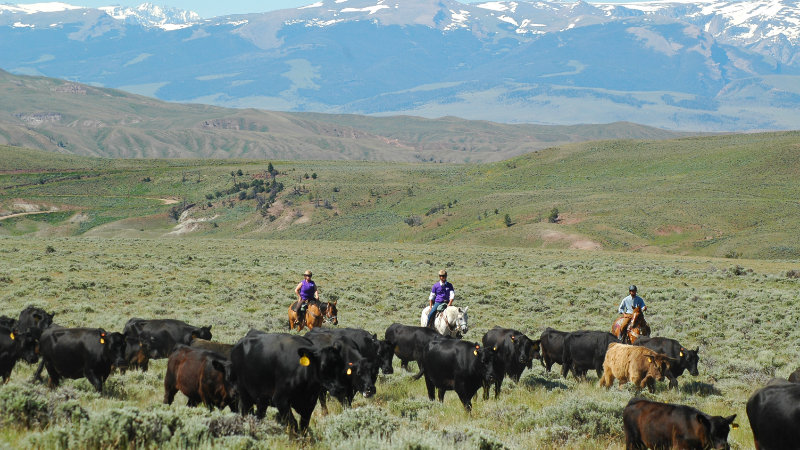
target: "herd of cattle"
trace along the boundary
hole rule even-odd
[[[378,373],[393,374],[392,360],[397,355],[403,369],[408,370],[408,363],[415,360],[420,368],[414,379],[424,377],[429,399],[442,401],[447,390],[454,390],[468,412],[472,410],[471,400],[482,386],[484,399],[488,399],[492,384],[495,398],[499,397],[505,375],[518,382],[525,368],[530,368],[537,358],[549,373],[554,363],[560,363],[562,375],[582,378],[594,368],[602,386],[610,387],[615,379],[654,391],[655,381],[669,378],[669,388],[678,388],[677,378],[685,371],[697,376],[698,352],[681,346],[676,340],[660,337],[640,338],[635,346],[622,344],[610,333],[599,331],[564,332],[548,328],[535,340],[516,330],[496,327],[487,332],[480,343],[444,337],[432,329],[395,323],[387,329],[383,340],[365,330],[350,328],[316,328],[304,335],[250,331],[234,345],[211,341],[211,327],[196,327],[175,319],[129,319],[121,333],[95,328],[66,328],[52,323],[53,315],[29,305],[16,319],[0,315],[0,373],[6,383],[19,358],[33,365],[42,358],[34,377],[37,381],[46,367],[51,387],[57,386],[62,378],[86,378],[99,393],[112,370],[147,369],[149,359],[168,358],[164,384],[164,403],[171,404],[178,390],[188,397],[188,406],[201,404],[263,418],[269,405],[278,409],[278,421],[294,430],[306,430],[317,401],[326,412],[328,394],[348,407],[358,392],[368,398],[375,394]],[[711,416],[689,406],[660,403],[634,397],[622,411],[627,448],[728,448],[727,437],[735,417]],[[757,449],[800,449],[800,368],[787,381],[775,380],[749,397],[746,409]],[[291,410],[300,416],[299,426]]]

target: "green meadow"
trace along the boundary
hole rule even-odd
[[[423,381],[401,371],[379,377],[376,397],[356,400],[353,409],[344,410],[333,400],[328,415],[315,411],[308,436],[292,437],[274,423],[272,409],[264,421],[186,406],[182,394],[172,406],[162,405],[165,360],[154,362],[150,371],[111,375],[101,397],[85,380],[67,381],[55,390],[30,382],[35,367],[20,363],[0,393],[0,447],[21,448],[502,448],[619,448],[624,444],[621,410],[633,395],[686,404],[716,415],[737,414],[738,427],[728,438],[733,449],[754,447],[744,408],[749,395],[773,377],[787,377],[799,364],[800,247],[795,229],[800,220],[800,133],[788,132],[650,141],[604,141],[556,147],[492,164],[221,160],[134,160],[90,158],[0,146],[0,314],[15,316],[29,304],[55,313],[55,322],[65,326],[91,326],[119,332],[128,318],[177,318],[196,325],[211,325],[215,340],[233,343],[251,328],[284,332],[288,307],[303,270],[312,269],[324,299],[339,301],[340,326],[360,327],[380,335],[394,322],[416,325],[437,271],[446,267],[457,291],[457,304],[469,307],[470,330],[465,338],[476,342],[494,325],[519,329],[535,339],[546,326],[562,330],[609,329],[628,284],[637,284],[647,304],[653,334],[677,339],[685,346],[700,348],[699,376],[682,375],[677,393],[660,382],[654,395],[628,387],[599,388],[594,372],[585,380],[566,379],[535,364],[516,384],[506,379],[499,400],[476,397],[472,414],[466,413],[454,393],[447,393],[444,404],[428,401]]]

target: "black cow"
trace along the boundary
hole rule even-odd
[[[40,308],[29,305],[20,312],[19,318],[15,326],[19,331],[23,332],[27,331],[31,328],[37,328],[41,330],[45,330],[51,326],[54,314],[51,314]]]
[[[211,411],[215,406],[223,410],[227,405],[234,413],[238,406],[236,402],[236,378],[231,363],[227,357],[213,351],[178,345],[169,357],[164,382],[165,393],[164,398],[164,404],[172,404],[175,395],[179,390],[188,397],[187,406],[195,406],[201,402]]]
[[[467,411],[471,413],[472,405],[471,400],[484,383],[491,383],[494,378],[495,352],[482,348],[479,344],[458,339],[437,339],[429,342],[426,348],[421,361],[421,371],[424,375],[429,399],[434,400],[435,389],[438,388],[438,400],[443,401],[446,390],[454,390]]]
[[[755,447],[760,450],[768,450],[797,449],[800,445],[800,402],[800,384],[790,382],[782,380],[773,380],[765,387],[755,392],[747,401],[746,410],[754,437]]]
[[[233,347],[233,344],[229,344],[217,342],[199,338],[196,338],[191,341],[190,347],[199,349],[208,350],[218,353],[222,355],[227,358],[230,358],[230,353]]]
[[[99,328],[50,328],[43,332],[39,344],[42,360],[35,376],[39,377],[43,366],[47,368],[51,387],[57,386],[62,378],[76,379],[86,377],[98,392],[102,393],[103,384],[110,373],[112,364],[118,366],[124,363],[124,336],[120,333],[108,333],[104,330]]]
[[[31,364],[38,362],[39,357],[36,351],[41,330],[33,328],[26,332],[20,332],[15,329],[0,325],[0,376],[2,376],[3,384],[7,382],[16,363],[20,358]]]
[[[793,372],[789,375],[788,380],[789,382],[796,383],[800,383],[800,367]]]
[[[623,423],[626,440],[626,449],[665,449],[669,448],[680,449],[729,449],[727,439],[732,423],[734,428],[738,427],[733,421],[737,415],[726,417],[709,415],[690,406],[661,403],[637,398],[633,398],[623,410]]]
[[[318,327],[308,332],[311,333],[328,333],[339,336],[345,336],[353,340],[362,356],[375,363],[375,369],[381,371],[385,374],[393,374],[392,360],[394,355],[392,346],[388,342],[379,340],[376,335],[362,329],[354,328],[324,328]]]
[[[664,374],[669,380],[669,387],[677,389],[678,385],[677,378],[687,369],[692,376],[696,376],[699,374],[697,366],[699,360],[698,356],[699,346],[696,350],[691,350],[682,346],[677,340],[663,337],[648,337],[644,336],[637,339],[635,345],[646,347],[658,353],[664,354],[673,360],[667,369]]]
[[[540,334],[541,362],[547,372],[550,372],[553,364],[556,363],[563,365],[563,343],[564,339],[569,332],[560,331],[549,327]]]
[[[531,368],[533,359],[540,359],[540,341],[531,339],[518,330],[503,328],[496,326],[485,334],[482,339],[483,346],[488,352],[489,348],[496,353],[496,357],[494,366],[495,398],[499,396],[504,376],[508,375],[513,381],[518,382],[525,367]],[[489,384],[484,386],[484,399],[489,399]]]
[[[17,320],[13,318],[8,317],[4,315],[0,315],[0,327],[3,327],[8,329],[9,330],[15,329]]]
[[[617,338],[611,333],[602,331],[592,331],[582,330],[569,333],[564,339],[562,359],[562,376],[566,378],[569,371],[576,377],[584,377],[588,370],[594,369],[600,378],[603,372],[603,365],[608,345],[613,342],[618,342]]]
[[[445,338],[434,330],[426,327],[410,326],[394,323],[388,327],[385,333],[385,340],[393,349],[394,354],[401,360],[401,369],[408,370],[408,362],[413,361],[419,362],[429,342],[436,339]],[[421,371],[417,376],[421,376]]]
[[[372,361],[365,357],[359,352],[357,343],[346,335],[330,333],[310,332],[305,336],[315,344],[315,348],[320,349],[332,346],[340,351],[340,355],[346,364],[347,386],[341,398],[337,398],[343,406],[348,407],[352,404],[356,392],[361,392],[366,399],[375,394],[375,383],[378,373],[378,368],[376,361]],[[327,412],[326,392],[324,388],[319,398],[323,411]]]
[[[177,344],[190,345],[193,338],[212,340],[211,326],[203,327],[197,327],[176,319],[152,319],[148,320],[136,318],[132,318],[126,324],[123,331],[126,337],[138,338],[142,343],[146,342],[150,352],[148,356],[153,359],[167,358]],[[129,361],[130,367],[134,367]]]
[[[293,408],[300,416],[299,429],[306,430],[322,389],[326,389],[335,397],[341,397],[347,386],[346,366],[338,349],[331,347],[317,349],[312,341],[304,337],[281,333],[265,333],[252,329],[247,335],[236,343],[231,353],[232,366],[237,375],[239,402],[239,411],[242,415],[250,412],[253,405],[257,407],[257,417],[263,418],[269,405],[278,408],[278,421],[294,430],[299,427],[292,413]]]

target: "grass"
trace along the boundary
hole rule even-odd
[[[268,161],[220,160],[113,160],[57,157],[50,162],[48,153],[0,147],[0,161],[11,170],[0,174],[0,212],[11,211],[20,199],[40,206],[84,213],[79,223],[68,220],[41,226],[41,220],[29,217],[10,222],[0,221],[0,234],[38,234],[152,237],[168,234],[167,206],[162,199],[178,199],[194,205],[182,220],[192,236],[220,238],[314,239],[371,242],[449,243],[534,248],[577,248],[656,253],[776,259],[800,258],[800,247],[790,230],[800,218],[796,200],[800,193],[799,133],[785,132],[681,139],[666,141],[605,141],[552,148],[498,163],[462,165],[317,161],[275,161],[277,180],[285,186],[268,210],[258,211],[256,200],[240,200],[239,193],[227,193],[235,181],[230,172],[242,171],[236,183],[249,182],[266,171]],[[554,207],[559,210],[559,221],[552,224],[548,218]],[[317,172],[317,179],[304,177]]]
[[[211,325],[215,341],[234,342],[251,328],[282,331],[298,274],[311,267],[324,299],[338,298],[340,326],[361,327],[381,335],[392,322],[416,324],[437,270],[446,266],[456,288],[458,304],[470,306],[470,330],[465,339],[476,341],[493,325],[511,326],[536,337],[547,325],[562,330],[609,328],[625,288],[635,282],[649,307],[648,319],[656,335],[671,337],[692,348],[700,346],[700,376],[682,375],[680,392],[667,391],[665,382],[648,398],[691,405],[711,414],[736,414],[741,427],[730,434],[732,448],[752,448],[752,437],[743,407],[749,395],[773,376],[785,377],[795,369],[798,354],[791,342],[798,342],[798,278],[788,275],[800,262],[619,252],[489,247],[474,245],[232,239],[161,239],[0,236],[0,314],[15,315],[29,303],[55,313],[55,322],[67,326],[97,326],[119,331],[130,317],[175,317],[197,325]],[[161,406],[165,361],[160,360],[145,374],[134,372],[109,377],[106,396],[97,396],[85,380],[69,381],[55,391],[27,384],[34,367],[19,363],[8,385],[0,387],[0,398],[33,399],[44,411],[30,417],[47,417],[47,424],[25,426],[4,408],[0,447],[113,446],[104,436],[117,436],[131,424],[136,445],[279,448],[409,448],[505,447],[514,448],[619,448],[623,442],[619,411],[635,393],[631,388],[600,389],[593,373],[587,381],[567,380],[536,365],[516,384],[506,379],[500,400],[475,398],[473,414],[467,416],[453,392],[447,393],[444,404],[428,402],[423,380],[412,381],[395,360],[396,374],[380,377],[374,399],[356,398],[354,410],[344,411],[332,400],[330,415],[314,414],[310,436],[296,441],[272,422],[273,409],[264,422],[244,422],[231,414],[186,408],[181,394],[173,407]]]

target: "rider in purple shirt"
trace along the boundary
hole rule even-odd
[[[430,307],[431,307],[428,317],[427,326],[432,327],[434,321],[433,320],[438,310],[439,306],[446,303],[446,306],[451,306],[455,296],[453,285],[449,282],[447,282],[447,272],[443,269],[439,271],[440,281],[433,285],[429,298]]]
[[[298,284],[295,290],[298,299],[292,307],[293,311],[298,311],[306,305],[312,299],[319,301],[319,294],[315,283],[311,280],[312,276],[312,272],[310,270],[306,270],[303,275],[305,279]]]

